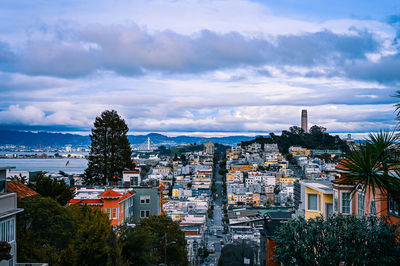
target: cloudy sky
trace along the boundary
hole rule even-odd
[[[329,132],[368,132],[396,126],[394,104],[400,100],[393,96],[400,87],[400,3],[396,1],[380,0],[333,1],[329,0],[273,0],[269,1],[221,0],[125,0],[62,0],[1,0],[0,8],[0,128],[77,132],[90,130],[95,117],[106,109],[115,109],[126,121],[132,132],[167,132],[172,135],[186,133],[211,135],[279,132],[293,125],[299,125],[301,109],[308,109],[310,123],[326,127]]]

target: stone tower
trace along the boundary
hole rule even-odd
[[[308,131],[308,127],[307,114],[307,110],[302,110],[301,115],[301,127],[304,131],[306,134]]]

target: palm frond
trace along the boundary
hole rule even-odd
[[[377,133],[370,133],[368,141],[357,149],[348,154],[346,160],[341,162],[346,181],[350,181],[354,186],[352,192],[354,194],[359,187],[361,187],[363,191],[370,190],[373,194],[374,199],[377,191],[386,192],[390,195],[395,194],[400,203],[400,171],[398,176],[394,176],[389,173],[400,166],[400,162],[393,162],[391,159],[392,152],[390,148],[391,146],[399,141],[399,137],[394,131],[382,130]]]

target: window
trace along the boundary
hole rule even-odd
[[[110,208],[106,208],[106,212],[109,218],[110,220],[111,218],[111,209]]]
[[[376,208],[375,200],[372,199],[370,203],[370,215],[372,216],[376,216],[377,213]]]
[[[114,220],[117,216],[117,208],[113,208],[112,217]]]
[[[351,214],[351,192],[342,192],[341,197],[341,213],[344,214]]]
[[[9,218],[11,219],[4,220],[0,222],[0,241],[4,241],[9,242],[15,241],[15,219],[13,218]]]
[[[357,195],[357,215],[360,216],[364,216],[365,214],[365,194],[361,192],[358,192]]]
[[[333,190],[333,194],[334,200],[333,204],[334,208],[334,212],[338,213],[336,212],[338,212],[338,194],[337,190]]]
[[[390,214],[399,215],[400,215],[400,207],[397,203],[397,202],[393,200],[393,199],[389,197],[388,200],[388,211]]]
[[[141,210],[140,213],[140,218],[146,218],[150,216],[150,211],[148,210]]]
[[[140,203],[143,204],[150,204],[150,195],[143,195],[145,196],[140,196]]]
[[[319,198],[317,194],[308,194],[308,210],[319,210],[318,201]]]

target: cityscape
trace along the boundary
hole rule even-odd
[[[0,4],[0,145],[0,266],[96,265],[189,265],[193,266],[280,265],[400,265],[400,89],[400,3],[390,0],[377,3],[361,1],[330,1],[176,0],[128,1],[123,0],[47,1],[6,0]]]

